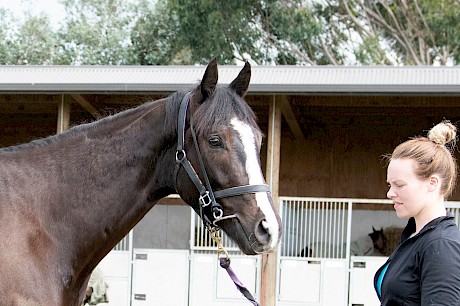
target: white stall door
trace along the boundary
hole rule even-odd
[[[368,256],[358,257],[352,256],[350,264],[351,269],[350,276],[350,306],[354,305],[357,306],[379,306],[380,304],[373,285],[375,272],[387,261],[387,257],[366,257]]]
[[[110,306],[125,306],[130,305],[130,297],[129,295],[131,283],[131,273],[130,269],[131,259],[131,253],[128,251],[112,251],[98,264],[104,275],[105,280],[108,285],[107,294]]]
[[[278,284],[278,306],[296,306],[300,305],[317,306],[345,306],[347,303],[347,267],[346,260],[334,259],[320,259],[310,260],[300,259],[282,258],[280,262]]]
[[[133,295],[132,306],[152,306],[156,305],[167,306],[177,306],[188,305],[189,256],[189,250],[169,250],[147,249],[134,249],[133,285]]]
[[[244,306],[251,305],[242,294],[238,291],[236,287],[225,270],[219,266],[218,259],[216,254],[193,254],[191,263],[190,296],[190,306]],[[236,255],[231,257],[231,267],[240,280],[257,300],[259,288],[258,275],[259,257],[255,256],[247,257],[249,256]]]

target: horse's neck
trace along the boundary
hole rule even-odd
[[[172,170],[174,166],[174,146],[176,134],[173,124],[165,124],[165,102],[157,102],[123,113],[82,128],[81,133],[70,131],[69,136],[63,135],[63,142],[67,145],[73,144],[75,149],[67,155],[60,166],[70,172],[58,180],[71,188],[64,203],[56,203],[67,214],[75,213],[75,216],[66,216],[66,220],[72,220],[75,238],[80,246],[78,252],[86,252],[97,260],[112,248],[145,214],[153,206],[155,201],[171,192]],[[61,152],[67,154],[66,149]]]
[[[147,187],[148,183],[147,179],[157,173],[153,170],[159,166],[167,166],[160,164],[167,160],[174,160],[174,154],[170,154],[165,158],[166,151],[171,150],[176,140],[176,132],[173,124],[165,124],[165,101],[161,100],[121,113],[111,118],[95,122],[93,126],[83,131],[82,136],[75,137],[82,154],[77,153],[77,157],[81,158],[80,164],[86,168],[93,181],[89,182],[93,188],[94,183],[111,183],[106,187],[112,189],[113,185],[119,184],[121,194],[137,188]],[[159,183],[165,183],[160,177]],[[75,141],[69,138],[69,142]],[[96,192],[101,191],[96,188]]]
[[[174,155],[173,150],[176,140],[175,124],[165,124],[165,102],[156,103],[149,105],[148,110],[136,111],[129,115],[128,124],[124,119],[113,123],[119,126],[115,133],[111,132],[108,139],[105,135],[97,136],[93,144],[97,147],[96,151],[103,155],[97,157],[102,160],[104,173],[94,179],[111,183],[114,189],[120,193],[120,200],[128,196],[141,197],[144,201],[148,195],[156,199],[156,191],[171,185],[172,171],[160,171],[164,168],[171,169],[174,165]],[[98,133],[97,127],[94,131]],[[95,167],[100,166],[96,163]]]

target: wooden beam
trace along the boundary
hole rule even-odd
[[[72,98],[81,106],[92,115],[95,119],[99,119],[103,117],[102,113],[100,111],[81,95],[79,94],[71,94]]]
[[[304,137],[302,130],[298,122],[287,96],[285,95],[279,95],[281,96],[276,96],[276,100],[277,100],[281,107],[281,111],[293,134],[296,139],[303,139]]]
[[[271,191],[275,210],[279,211],[279,180],[280,158],[281,132],[281,109],[279,101],[278,102],[274,95],[269,107],[269,118],[267,152],[267,166],[266,170],[267,182],[271,187]],[[276,283],[277,261],[276,253],[262,255],[261,291],[261,305],[268,306],[276,306]]]
[[[58,109],[57,130],[57,134],[59,134],[69,129],[70,121],[70,101],[66,100],[64,95],[61,95],[61,100],[58,105]]]

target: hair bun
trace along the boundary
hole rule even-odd
[[[444,145],[456,139],[456,127],[449,121],[445,120],[435,126],[429,131],[427,136],[429,140],[430,140],[437,144]]]

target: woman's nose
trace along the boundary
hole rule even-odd
[[[390,187],[387,193],[387,198],[390,199],[394,198],[395,197],[395,193],[393,191],[391,187]]]

